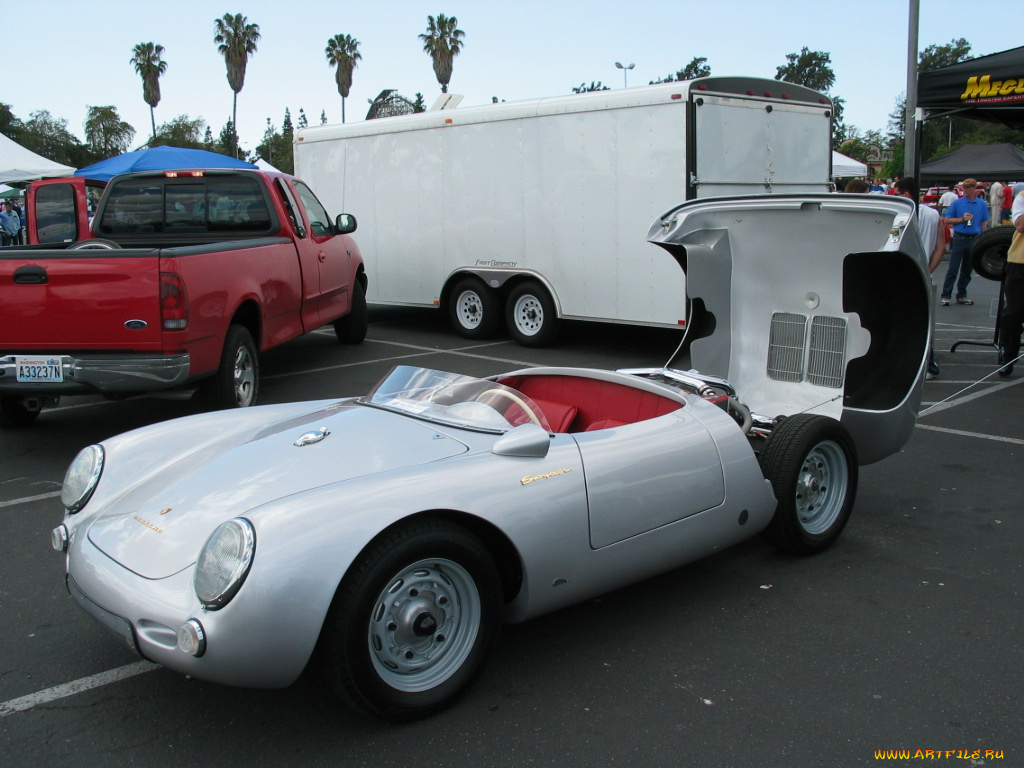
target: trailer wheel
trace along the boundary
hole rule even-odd
[[[535,281],[527,281],[516,286],[509,295],[506,307],[506,320],[509,332],[520,345],[528,347],[541,347],[550,344],[557,334],[558,319],[553,300],[545,289]]]
[[[483,339],[492,337],[498,330],[501,312],[500,301],[496,292],[488,287],[478,278],[468,277],[460,280],[453,288],[448,306],[450,320],[453,326],[462,337],[469,339]]]
[[[110,240],[99,238],[94,238],[75,242],[68,246],[66,250],[109,249],[107,250],[120,249],[121,245],[116,242]]]
[[[203,405],[210,410],[217,410],[252,406],[256,404],[259,386],[259,366],[258,351],[250,333],[243,325],[230,325],[226,336],[219,367],[212,376],[202,381],[199,391],[200,398]]]

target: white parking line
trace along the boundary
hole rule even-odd
[[[161,666],[145,661],[141,661],[54,687],[16,699],[0,703],[0,718],[36,707],[89,690],[162,668]]]
[[[61,496],[61,491],[58,491],[6,501],[0,501],[0,508],[19,505],[53,498]]]
[[[921,424],[915,425],[919,429],[950,434],[977,438],[1020,445],[1024,445],[1024,439],[999,436],[954,429]]]

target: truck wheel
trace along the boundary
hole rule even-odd
[[[40,412],[31,410],[24,406],[20,397],[10,396],[1,396],[0,401],[0,425],[12,428],[20,428],[29,426],[34,423]]]
[[[541,347],[550,344],[557,334],[558,319],[553,301],[546,290],[536,281],[528,281],[516,286],[509,295],[506,307],[506,320],[509,332],[520,345],[528,347]]]
[[[259,362],[257,349],[249,331],[241,325],[232,325],[228,329],[219,367],[211,377],[203,381],[200,386],[200,396],[202,404],[209,410],[217,410],[252,406],[256,404],[259,386]]]
[[[368,328],[368,312],[364,285],[358,280],[354,282],[350,313],[334,321],[334,330],[340,343],[349,345],[360,344],[364,341]]]
[[[419,520],[379,537],[348,569],[325,621],[319,650],[327,680],[341,697],[366,712],[396,722],[421,718],[445,708],[464,692],[483,665],[499,634],[502,586],[491,554],[472,534],[454,524],[436,520]]]
[[[847,430],[835,419],[817,415],[798,414],[781,422],[770,437],[759,457],[763,474],[770,482],[778,503],[774,517],[763,533],[763,537],[779,549],[794,554],[810,554],[826,549],[839,537],[851,513],[856,493],[858,470],[854,444]]]
[[[448,307],[450,320],[453,326],[462,337],[469,339],[482,339],[489,338],[497,332],[499,326],[501,309],[498,294],[476,278],[464,278],[454,285]]]
[[[116,249],[120,249],[121,245],[116,242],[110,240],[99,238],[94,238],[75,242],[68,246],[66,250],[101,249],[111,250]]]

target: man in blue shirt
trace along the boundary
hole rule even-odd
[[[967,178],[962,184],[965,196],[954,201],[945,214],[945,224],[953,224],[953,239],[951,245],[950,258],[941,293],[941,306],[949,306],[954,284],[956,282],[956,303],[967,305],[974,304],[966,295],[967,286],[971,279],[972,267],[970,256],[970,249],[975,237],[987,228],[989,219],[988,206],[983,200],[977,199],[977,180]]]

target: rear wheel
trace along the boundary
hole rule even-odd
[[[32,425],[39,414],[39,410],[31,410],[26,407],[20,397],[10,396],[1,396],[0,401],[0,425],[13,428],[20,428]]]
[[[462,278],[453,288],[448,306],[450,322],[460,335],[469,339],[482,339],[489,338],[497,332],[501,319],[500,299],[495,291],[476,278]]]
[[[368,328],[368,313],[365,288],[358,279],[353,286],[351,308],[348,314],[334,321],[334,329],[339,342],[343,344],[359,344],[363,342],[366,336]]]
[[[509,332],[518,343],[527,347],[541,347],[550,344],[557,334],[558,319],[553,300],[545,289],[535,281],[527,281],[516,286],[509,295],[506,307],[506,320]]]
[[[205,407],[212,410],[246,407],[256,404],[259,387],[259,362],[257,349],[249,331],[241,325],[231,325],[227,333],[219,367],[212,377],[204,380],[200,386],[200,398]]]
[[[760,455],[762,471],[771,484],[778,503],[774,517],[763,533],[764,537],[779,549],[796,554],[808,554],[824,550],[838,539],[849,518],[855,498],[857,482],[857,461],[853,442],[847,430],[837,420],[817,415],[799,414],[783,420],[774,431]]]
[[[326,676],[334,689],[351,704],[378,717],[396,721],[414,720],[441,710],[461,695],[481,668],[498,635],[501,596],[500,581],[493,559],[481,542],[460,526],[437,520],[421,520],[380,537],[356,560],[343,581],[326,620],[320,650]]]

